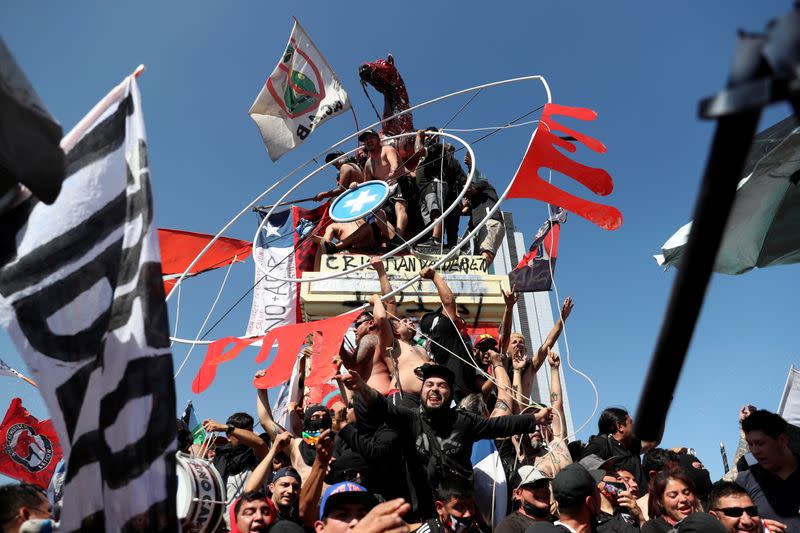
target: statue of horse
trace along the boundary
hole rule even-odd
[[[388,120],[388,117],[410,108],[408,95],[405,84],[395,65],[394,57],[389,53],[387,59],[379,59],[373,62],[365,62],[359,68],[359,76],[363,85],[369,84],[384,96],[384,105],[382,121],[382,132],[385,137],[414,131],[413,118],[411,112]],[[413,153],[414,136],[408,136],[394,144],[402,158],[409,158]]]

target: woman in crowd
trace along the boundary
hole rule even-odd
[[[641,528],[641,533],[667,533],[675,528],[677,524],[693,512],[701,510],[693,483],[682,468],[674,468],[660,473],[651,480],[649,491],[649,506],[648,513],[651,519],[644,523]]]

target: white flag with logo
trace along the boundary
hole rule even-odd
[[[349,98],[333,70],[296,19],[288,44],[277,66],[268,79],[248,112],[258,127],[271,159],[275,161],[287,152],[301,144],[313,130],[328,119],[350,109]]]

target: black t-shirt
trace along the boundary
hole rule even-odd
[[[440,179],[448,184],[449,190],[448,196],[452,195],[460,189],[466,179],[466,174],[458,161],[453,154],[453,149],[452,145],[445,145],[444,154],[442,158],[442,144],[435,144],[432,146],[427,147],[427,155],[424,160],[416,170],[416,183],[419,190],[424,193],[425,188],[432,183],[434,179]]]
[[[739,473],[736,480],[748,493],[759,511],[761,518],[773,519],[787,524],[789,533],[800,533],[800,466],[785,479],[784,479],[756,464],[751,466],[749,470]],[[799,462],[800,457],[795,456]]]
[[[623,513],[618,510],[614,515],[602,512],[596,517],[595,525],[593,529],[599,533],[639,533],[640,529],[638,523],[630,515]]]
[[[477,182],[473,179],[473,185],[476,189],[476,193],[467,197],[471,201],[470,227],[475,227],[485,218],[487,214],[498,202],[498,196],[494,187],[490,185],[479,171],[476,171],[476,176]],[[503,222],[502,214],[500,208],[492,215],[491,219]]]
[[[514,511],[501,521],[494,530],[494,533],[523,533],[531,526],[535,524],[537,520],[527,516],[518,511]]]
[[[592,454],[596,455],[603,459],[609,459],[612,457],[620,457],[615,466],[626,470],[632,474],[636,479],[641,495],[646,493],[649,480],[647,478],[642,467],[640,455],[641,453],[641,441],[635,440],[631,449],[628,449],[609,435],[597,435],[590,438],[589,442],[582,452],[582,458]]]
[[[642,524],[640,531],[642,533],[668,533],[675,528],[665,521],[661,516],[657,518],[651,519]]]

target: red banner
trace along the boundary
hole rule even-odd
[[[51,420],[40,421],[31,415],[23,406],[21,398],[13,398],[0,428],[0,473],[23,482],[35,484],[44,488],[48,487],[55,468],[62,456],[61,447]]]
[[[576,152],[576,146],[570,141],[553,133],[558,130],[597,153],[604,153],[607,149],[602,143],[593,138],[566,127],[554,121],[550,116],[557,115],[567,116],[580,120],[594,120],[597,115],[591,109],[569,107],[553,104],[546,104],[542,114],[539,126],[535,132],[510,188],[506,198],[528,198],[540,200],[561,207],[582,217],[607,230],[616,230],[622,225],[622,213],[614,207],[590,201],[573,195],[554,186],[539,175],[539,169],[547,168],[571,177],[598,195],[603,196],[610,194],[613,188],[612,177],[603,169],[590,167],[572,160],[557,148],[560,148],[568,152]]]
[[[220,339],[209,345],[205,358],[192,384],[192,391],[199,394],[209,387],[216,376],[217,366],[237,357],[244,348],[261,339],[262,345],[256,358],[256,363],[262,363],[267,360],[274,344],[278,343],[278,348],[268,367],[269,372],[263,376],[254,380],[254,387],[262,389],[268,389],[278,385],[289,379],[294,362],[308,335],[319,335],[314,338],[322,341],[315,344],[315,350],[329,358],[338,355],[345,333],[361,311],[353,311],[342,315],[317,321],[288,325],[271,329],[262,337],[243,339],[232,337]],[[331,378],[335,371],[334,366],[321,366],[319,373],[314,376],[314,381],[321,382]]]

